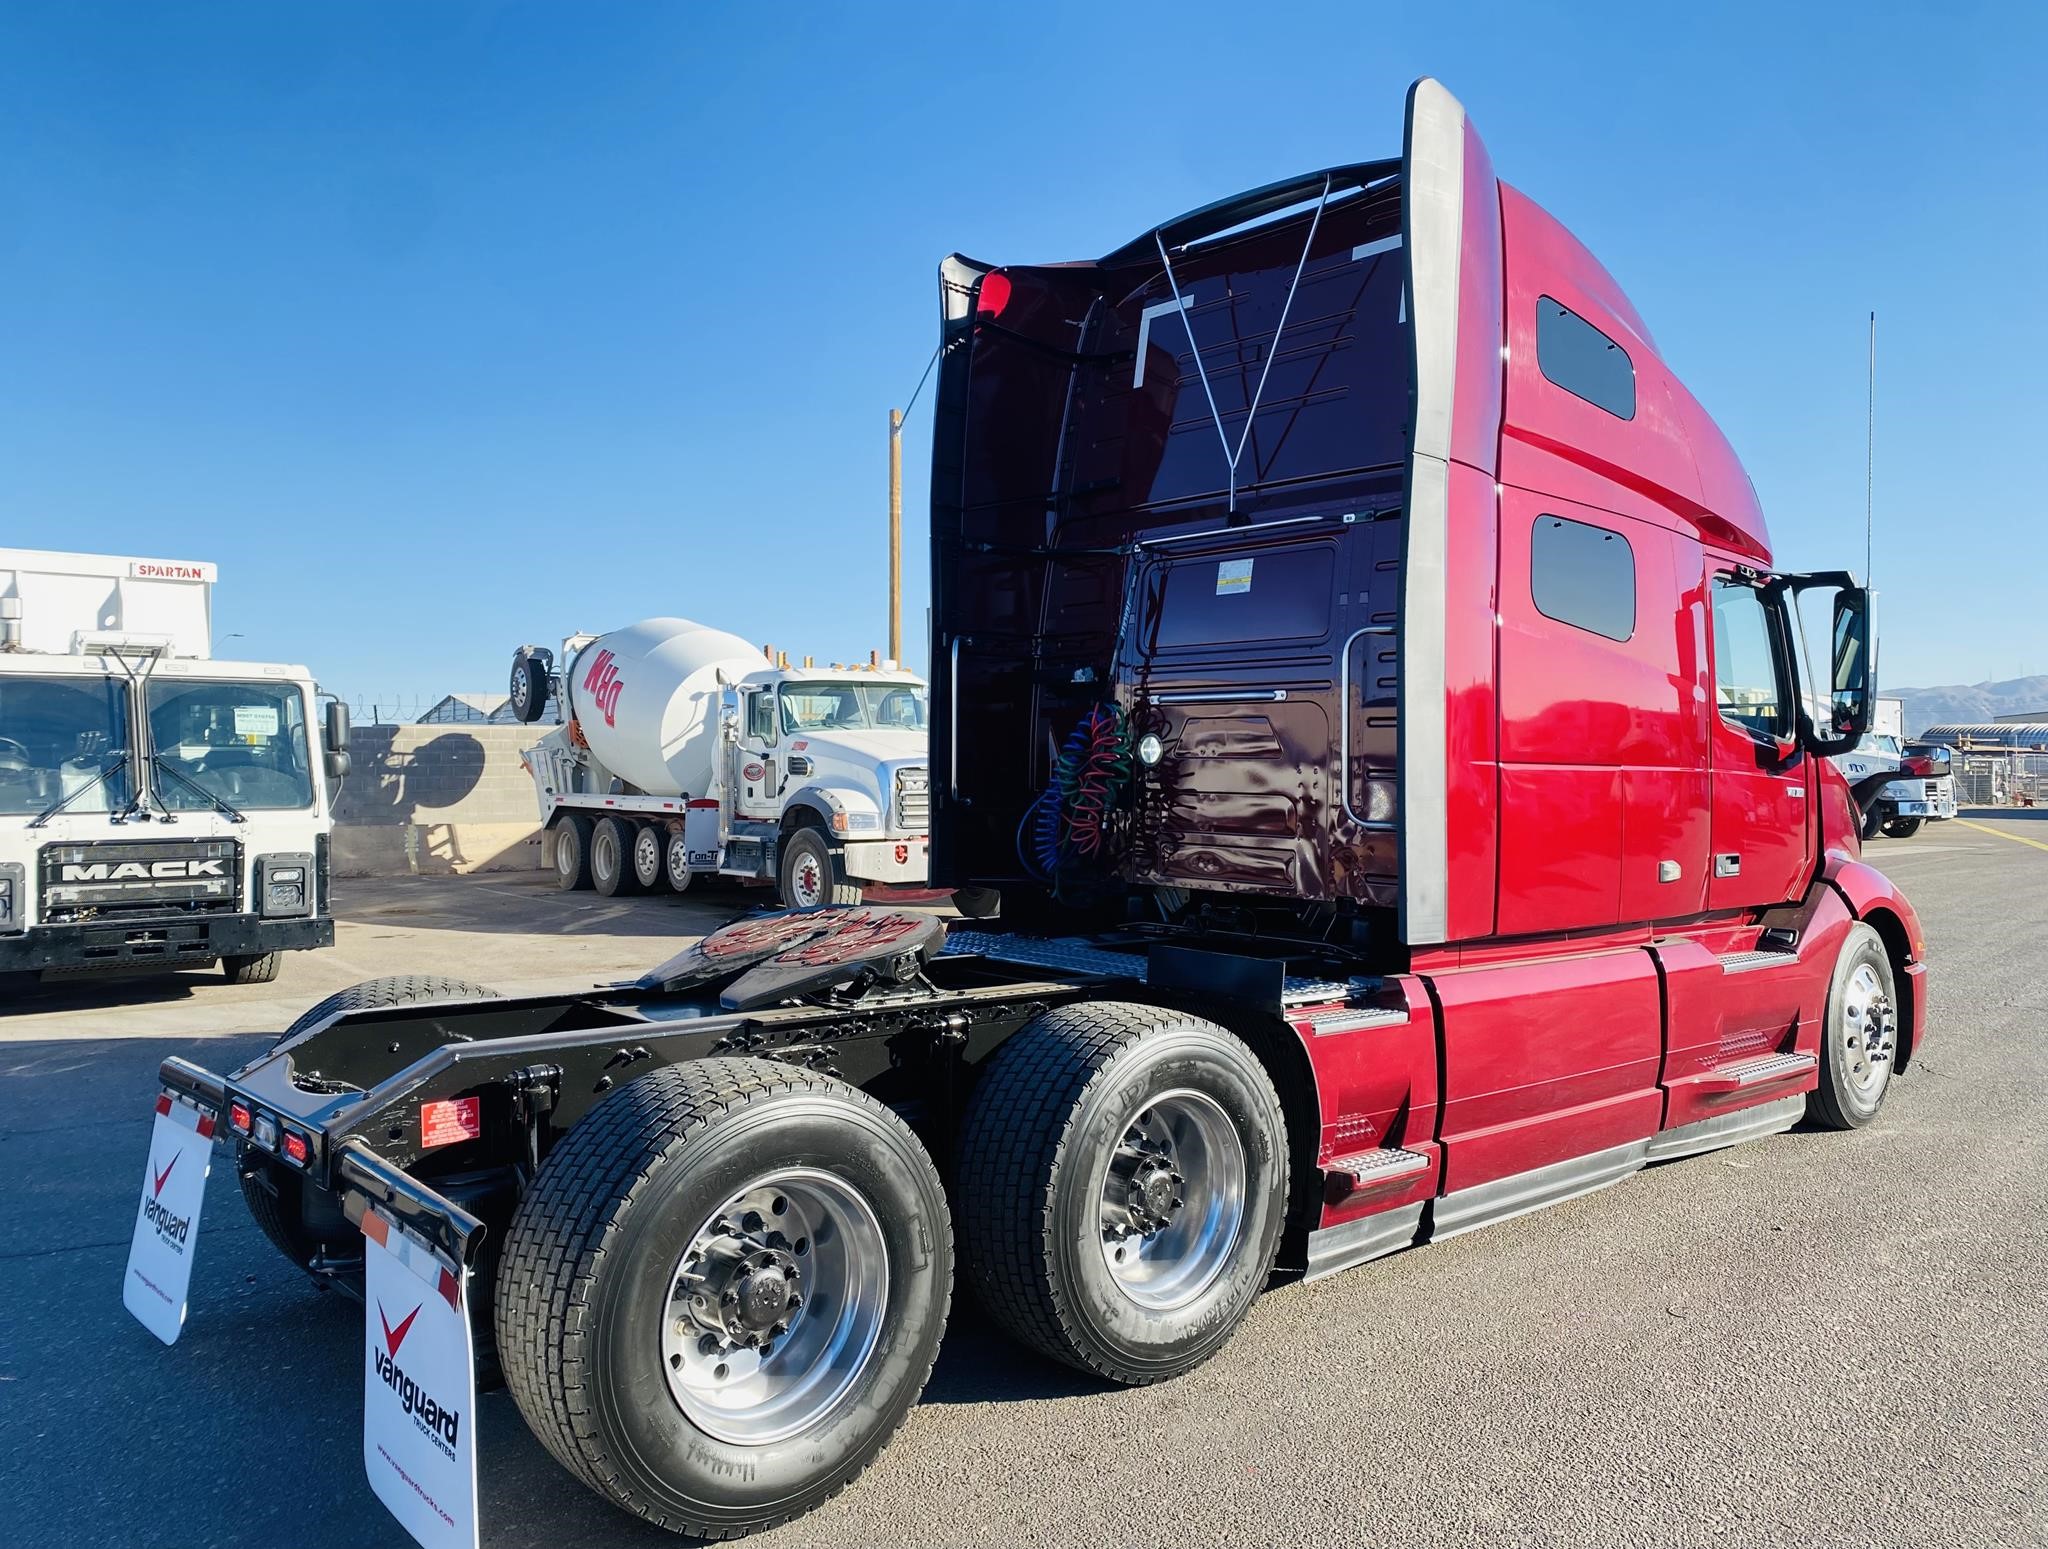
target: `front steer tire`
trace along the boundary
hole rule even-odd
[[[1013,1337],[1062,1362],[1128,1386],[1178,1377],[1215,1354],[1245,1316],[1272,1272],[1287,1211],[1289,1162],[1284,1113],[1270,1078],[1249,1047],[1220,1026],[1172,1009],[1098,1001],[1061,1007],[1043,1014],[1001,1047],[971,1099],[961,1136],[957,1180],[964,1264],[989,1312]],[[1176,1105],[1188,1115],[1220,1114],[1235,1133],[1239,1154],[1205,1170],[1189,1163],[1190,1146],[1176,1141],[1172,1165],[1188,1174],[1166,1227],[1112,1241],[1104,1222],[1110,1170],[1132,1155],[1131,1145],[1156,1146]],[[1211,1279],[1135,1287],[1109,1259],[1123,1248],[1143,1260],[1206,1203],[1218,1209],[1216,1187],[1241,1199],[1241,1214],[1230,1244],[1211,1251]]]
[[[232,984],[260,984],[274,982],[279,974],[282,958],[282,951],[272,951],[268,953],[226,956],[221,961],[221,970],[226,981]]]
[[[1862,1128],[1875,1118],[1891,1083],[1898,1048],[1899,1002],[1892,962],[1882,937],[1870,924],[1860,921],[1851,925],[1841,948],[1828,991],[1822,1027],[1818,1086],[1808,1097],[1807,1119],[1831,1130]]]
[[[778,868],[779,895],[785,908],[794,909],[858,905],[862,900],[862,887],[845,876],[842,860],[836,855],[821,828],[805,825],[787,832],[782,839]]]
[[[495,1305],[497,1336],[507,1385],[534,1435],[566,1467],[606,1499],[673,1531],[720,1539],[759,1530],[809,1511],[845,1487],[878,1454],[922,1392],[943,1335],[952,1279],[952,1237],[944,1191],[926,1151],[901,1119],[866,1095],[830,1077],[767,1060],[720,1059],[674,1066],[642,1076],[610,1096],[559,1141],[522,1201],[503,1246]],[[875,1342],[838,1398],[788,1434],[743,1443],[721,1438],[691,1418],[670,1383],[663,1328],[684,1328],[688,1302],[675,1300],[676,1275],[694,1246],[748,1186],[794,1169],[847,1186],[869,1205],[887,1266]],[[800,1283],[812,1300],[800,1317],[821,1315],[823,1277]],[[786,1344],[801,1350],[802,1333],[792,1320]],[[816,1271],[824,1256],[814,1247],[805,1261]]]

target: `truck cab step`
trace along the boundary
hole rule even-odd
[[[1798,962],[1797,950],[1776,949],[1748,951],[1716,955],[1723,973],[1739,973],[1759,970]]]
[[[1326,1202],[1336,1203],[1364,1190],[1382,1188],[1428,1170],[1431,1158],[1423,1154],[1402,1148],[1375,1148],[1334,1158],[1323,1165]]]
[[[1812,1072],[1817,1066],[1818,1060],[1815,1054],[1794,1052],[1771,1054],[1749,1059],[1716,1069],[1697,1083],[1698,1090],[1714,1092],[1738,1092],[1791,1079]]]

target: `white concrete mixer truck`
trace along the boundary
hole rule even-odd
[[[928,880],[928,756],[925,683],[910,672],[878,667],[789,668],[738,636],[682,619],[657,617],[602,635],[571,635],[559,652],[528,645],[515,652],[510,685],[514,714],[535,723],[553,710],[560,723],[526,754],[559,886],[611,895],[688,887],[698,878],[725,877],[775,884],[788,907],[858,902],[882,889],[921,890]]]

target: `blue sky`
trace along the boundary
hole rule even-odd
[[[1503,175],[1571,225],[1629,290],[1678,372],[1721,421],[1753,474],[1788,565],[1862,565],[1865,314],[1879,312],[1877,555],[1887,681],[1920,685],[2047,670],[2040,477],[2024,461],[2044,437],[2047,98],[2033,78],[2048,39],[2041,6],[1701,6],[1057,5],[961,8],[410,4],[13,5],[0,12],[0,544],[216,559],[222,653],[304,661],[351,699],[500,688],[512,646],[673,611],[827,659],[884,643],[886,410],[908,397],[936,337],[936,261],[953,249],[1000,262],[1090,257],[1191,206],[1298,170],[1397,151],[1406,84],[1431,72],[1465,100]],[[921,662],[928,398],[906,431],[907,654]]]

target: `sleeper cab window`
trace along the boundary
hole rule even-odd
[[[1712,596],[1714,671],[1717,704],[1722,719],[1768,741],[1790,733],[1790,720],[1781,690],[1772,626],[1761,595],[1749,585],[1726,575],[1714,577]]]
[[[1538,515],[1531,536],[1531,594],[1536,610],[1548,618],[1617,641],[1627,641],[1633,634],[1636,610],[1635,564],[1631,546],[1623,534],[1601,527],[1551,515]]]
[[[1540,296],[1537,308],[1537,361],[1542,374],[1555,385],[1625,421],[1633,419],[1636,406],[1636,383],[1632,361],[1625,350],[1598,328],[1548,296]]]

